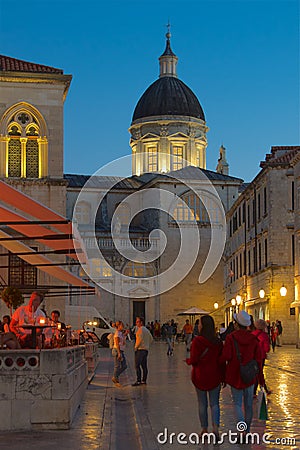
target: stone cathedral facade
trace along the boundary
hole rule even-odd
[[[177,319],[178,313],[193,306],[212,312],[217,323],[230,318],[237,307],[232,305],[232,299],[241,294],[241,306],[259,317],[280,319],[291,329],[286,342],[295,342],[299,333],[299,175],[299,147],[278,150],[272,177],[279,173],[279,166],[288,176],[282,195],[287,197],[286,205],[293,200],[294,213],[288,210],[289,222],[284,224],[288,245],[282,245],[276,258],[277,288],[282,282],[288,285],[288,298],[279,305],[265,285],[266,296],[264,301],[259,301],[257,290],[275,269],[270,247],[265,251],[263,247],[267,234],[272,237],[273,247],[276,237],[276,217],[281,214],[280,205],[274,207],[278,198],[277,191],[268,188],[267,210],[272,204],[272,210],[260,231],[261,241],[252,236],[256,229],[251,217],[257,218],[258,204],[253,205],[254,192],[260,188],[260,202],[263,202],[263,185],[270,186],[272,158],[268,157],[262,172],[246,189],[241,178],[230,176],[225,147],[221,146],[216,171],[206,168],[207,133],[208,129],[203,109],[195,94],[177,75],[178,59],[171,48],[170,36],[167,32],[165,49],[159,60],[159,78],[151,84],[137,102],[129,129],[132,158],[132,176],[123,179],[116,177],[104,177],[90,189],[90,199],[77,202],[78,197],[89,177],[78,174],[63,174],[63,106],[72,77],[55,68],[27,62],[0,55],[0,178],[59,213],[76,220],[90,256],[90,268],[74,266],[70,269],[87,280],[90,276],[100,286],[95,297],[84,298],[70,296],[49,301],[49,308],[56,307],[62,310],[62,303],[93,305],[107,318],[120,319],[129,324],[133,322],[136,314],[143,314],[147,321]],[[177,205],[173,216],[154,210],[137,214],[130,224],[130,240],[134,248],[142,252],[153,249],[148,235],[155,229],[163,230],[169,245],[166,253],[146,264],[132,260],[117,250],[112,237],[112,222],[114,214],[118,208],[118,227],[120,249],[128,247],[128,241],[122,238],[131,221],[132,207],[127,199],[133,194],[147,189],[164,190],[179,197],[189,208],[189,213]],[[224,254],[213,273],[204,284],[199,284],[198,277],[209,251],[213,227],[217,225],[216,212],[211,205],[199,201],[194,191],[201,185],[203,173],[218,194],[227,217],[227,242]],[[201,240],[201,246],[194,265],[184,279],[170,290],[161,294],[155,278],[172,266],[180,247],[179,225],[186,228],[192,223],[196,224]],[[55,282],[35,268],[22,267],[28,275],[26,288]],[[1,284],[11,284],[14,280],[12,270],[0,268]],[[99,198],[111,185],[109,193],[103,197],[94,224],[92,212]],[[92,233],[95,228],[96,244],[104,256],[104,260],[99,259]],[[248,235],[244,250],[240,235],[245,228]],[[248,204],[250,209],[249,227],[247,228]],[[251,263],[246,263],[249,250]],[[245,283],[246,278],[248,288],[252,290],[246,292]],[[219,307],[214,311],[216,301]]]

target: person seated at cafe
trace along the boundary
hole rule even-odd
[[[54,325],[56,325],[60,324],[60,328],[63,332],[64,331],[66,330],[66,326],[64,322],[62,322],[59,320],[60,316],[60,311],[58,310],[53,310],[51,313],[51,321],[52,321]]]
[[[9,326],[11,319],[9,315],[4,315],[3,318],[1,326],[0,339],[0,348],[17,349],[22,347],[20,345],[15,334],[11,332]]]
[[[32,348],[32,330],[28,329],[22,328],[22,325],[29,324],[33,325],[37,325],[40,323],[40,319],[45,319],[45,313],[39,308],[43,300],[43,297],[41,293],[34,291],[31,295],[28,305],[23,305],[16,309],[12,316],[10,324],[10,329],[17,337],[20,344],[22,348]],[[41,330],[36,333],[41,333]]]
[[[6,333],[10,332],[10,327],[9,327],[11,320],[10,316],[8,315],[4,315],[2,319],[2,330],[0,330]]]

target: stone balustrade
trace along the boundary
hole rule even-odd
[[[159,238],[152,238],[152,244],[150,242],[147,238],[131,238],[130,241],[128,239],[120,238],[118,241],[118,245],[122,248],[130,248],[131,244],[136,248],[142,250],[150,249],[151,245],[152,245],[152,248],[156,250],[159,244]],[[114,240],[110,237],[101,237],[96,239],[99,247],[99,248],[104,249],[114,249]],[[85,237],[84,242],[87,248],[91,249],[95,248],[95,240],[89,237]]]
[[[0,430],[25,430],[48,429],[69,429],[73,419],[86,390],[88,379],[87,362],[85,358],[85,346],[74,346],[64,348],[36,350],[0,350]]]

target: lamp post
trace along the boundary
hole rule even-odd
[[[241,295],[237,295],[236,298],[236,311],[239,312],[240,306],[242,302],[242,298]]]

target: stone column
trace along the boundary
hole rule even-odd
[[[39,149],[39,178],[47,177],[48,175],[48,142],[45,136],[44,138],[40,138],[38,139]]]
[[[8,169],[7,165],[8,159],[8,146],[9,138],[2,135],[0,137],[0,177],[6,177],[7,175]]]
[[[20,138],[21,144],[21,178],[26,178],[26,148],[27,138]]]

